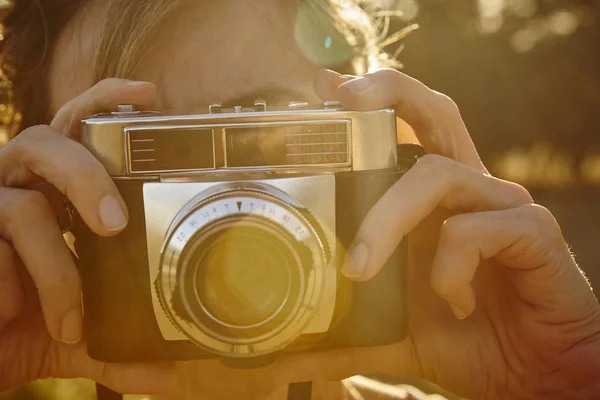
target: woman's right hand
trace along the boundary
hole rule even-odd
[[[174,390],[176,375],[172,364],[106,364],[88,358],[82,335],[81,282],[76,266],[59,227],[54,199],[69,200],[92,231],[103,236],[111,236],[120,232],[127,224],[127,211],[115,185],[101,164],[79,142],[80,119],[93,114],[117,109],[118,104],[133,104],[148,109],[152,108],[156,100],[156,88],[150,83],[107,78],[63,106],[49,125],[36,126],[26,129],[0,149],[0,392],[32,380],[49,377],[88,377],[120,392],[137,393],[168,393]]]

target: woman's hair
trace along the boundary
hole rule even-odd
[[[84,0],[14,0],[4,11],[5,16],[2,20],[2,39],[0,43],[0,54],[2,78],[2,86],[0,90],[0,98],[5,107],[2,119],[9,123],[7,128],[13,133],[18,129],[42,123],[48,120],[48,92],[49,86],[47,80],[50,57],[55,42],[62,30],[78,11],[88,1]]]
[[[13,4],[5,13],[0,40],[1,69],[3,73],[0,77],[0,104],[4,104],[4,110],[0,105],[0,122],[16,131],[36,124],[47,123],[50,118],[48,106],[49,93],[48,74],[52,51],[61,32],[75,16],[91,0],[13,0]],[[300,45],[306,48],[312,61],[336,69],[349,69],[359,74],[384,66],[398,66],[397,62],[383,51],[383,47],[402,38],[410,29],[388,36],[390,12],[378,14],[378,10],[369,9],[368,1],[366,9],[359,4],[359,0],[298,0],[297,5],[304,14],[302,21],[309,21],[313,26],[299,26],[296,31],[310,33],[297,39]],[[128,77],[134,70],[147,41],[162,20],[184,3],[198,0],[120,0],[112,2],[107,13],[104,33],[96,54],[94,77],[96,81],[109,77]],[[337,43],[338,51],[335,60],[320,59],[321,53],[312,51],[311,40],[315,40],[315,32],[326,37],[328,49],[333,42]]]

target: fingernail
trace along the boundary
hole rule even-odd
[[[474,311],[476,303],[475,293],[473,288],[469,285],[463,287],[459,290],[454,293],[450,302],[449,303],[452,310],[454,314],[457,318],[461,320],[467,318]]]
[[[459,307],[454,305],[450,305],[451,308],[456,318],[460,320],[463,320],[467,318],[468,314],[463,310]]]
[[[62,322],[61,329],[60,337],[63,342],[69,344],[73,344],[77,343],[82,339],[83,321],[81,310],[78,308],[73,308],[65,315]]]
[[[102,199],[100,206],[100,211],[99,213],[102,224],[108,229],[112,231],[118,231],[123,229],[127,224],[127,216],[120,203],[117,199],[111,196],[107,196]]]
[[[130,81],[126,84],[129,86],[138,86],[147,85],[151,84],[151,82],[143,81]]]
[[[347,82],[342,85],[346,87],[356,91],[362,91],[368,88],[371,84],[371,80],[367,77],[359,77],[361,78],[354,79]]]
[[[346,276],[350,278],[357,278],[362,276],[368,262],[369,256],[369,250],[367,246],[363,243],[359,243],[350,247],[349,252],[342,269],[342,273]]]

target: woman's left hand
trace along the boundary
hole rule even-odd
[[[216,361],[199,362],[182,369],[181,376],[191,397],[204,393],[220,398],[263,398],[291,382],[324,379],[339,379],[357,374],[379,372],[427,379],[455,393],[478,399],[579,399],[600,398],[595,386],[598,381],[600,354],[600,314],[597,300],[571,256],[556,222],[548,210],[536,205],[524,187],[488,175],[454,102],[447,97],[431,90],[420,82],[394,70],[382,70],[357,79],[324,70],[317,78],[316,91],[326,100],[338,99],[346,109],[367,110],[393,107],[397,115],[411,126],[427,154],[390,189],[370,211],[359,230],[343,272],[354,280],[367,280],[376,275],[400,241],[408,235],[409,263],[408,301],[409,335],[403,342],[391,346],[347,349],[283,356],[268,367],[243,371],[228,369]]]
[[[384,350],[360,350],[365,353],[355,361],[356,369],[369,368],[369,353],[391,372],[424,378],[461,395],[479,399],[514,399],[537,398],[553,399],[600,398],[597,381],[600,356],[600,308],[591,288],[572,258],[557,222],[549,211],[533,203],[531,196],[523,187],[491,176],[482,163],[456,105],[451,99],[398,71],[385,69],[355,79],[328,71],[321,72],[317,80],[317,90],[323,98],[340,100],[344,107],[354,110],[372,110],[393,106],[397,115],[411,126],[418,141],[428,153],[397,181],[369,212],[358,231],[343,272],[354,280],[367,280],[376,275],[401,240],[407,237],[409,245],[408,317],[409,335],[402,343]]]

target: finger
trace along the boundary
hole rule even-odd
[[[353,75],[341,75],[334,71],[325,69],[324,70],[320,70],[316,73],[314,81],[314,87],[318,96],[325,101],[330,100],[338,100],[338,87],[342,84],[357,77]]]
[[[79,143],[69,139],[47,126],[35,126],[24,131],[0,150],[0,185],[12,187],[24,187],[42,179],[53,185],[71,201],[88,226],[99,235],[108,236],[118,233],[126,226],[128,217],[126,208],[114,183],[102,165]]]
[[[342,270],[346,276],[359,280],[367,280],[375,276],[404,237],[410,232],[435,209],[440,206],[447,209],[456,211],[499,210],[510,208],[533,202],[527,191],[519,185],[498,179],[445,157],[430,154],[423,157],[379,199],[363,220]]]
[[[53,375],[62,378],[73,378],[86,377],[105,386],[119,393],[154,395],[173,394],[178,390],[177,376],[174,363],[169,362],[159,363],[106,363],[94,360],[87,355],[86,344],[82,342],[75,345],[58,344],[59,348],[56,354],[60,355],[56,364],[57,371],[53,371]]]
[[[82,338],[81,286],[78,273],[71,255],[63,238],[51,208],[44,196],[38,192],[20,189],[0,188],[0,235],[5,241],[10,241],[29,273],[37,289],[48,331],[54,339],[73,344]]]
[[[73,139],[79,140],[80,134],[80,125],[82,119],[97,113],[117,110],[118,105],[123,104],[130,104],[146,110],[151,109],[155,105],[157,98],[157,93],[156,88],[151,82],[136,81],[114,78],[110,78],[101,81],[94,86],[68,102],[57,112],[50,125],[51,127]]]
[[[367,395],[369,399],[388,400],[401,400],[412,399],[435,400],[442,400],[441,396],[430,397],[419,389],[405,384],[395,385],[382,382],[363,376],[354,376],[342,381],[351,395],[353,392],[358,394],[357,399],[362,398],[361,393]]]
[[[16,260],[12,246],[5,241],[0,239],[0,331],[15,317],[20,313],[24,305],[24,301],[25,297],[23,288],[18,274]]]
[[[482,171],[486,171],[473,143],[456,105],[449,97],[430,89],[419,81],[395,70],[389,69],[383,69],[341,84],[338,89],[338,97],[343,106],[355,110],[370,110],[393,107],[397,116],[407,122],[413,129],[419,141],[428,153],[439,154],[453,159]]]
[[[566,304],[573,306],[587,301],[592,293],[584,291],[573,292],[572,287],[588,287],[583,276],[574,268],[570,268],[574,274],[562,270],[565,265],[572,265],[571,258],[557,223],[549,211],[540,206],[531,204],[503,211],[492,211],[458,215],[450,218],[444,223],[431,274],[431,285],[436,292],[449,303],[456,316],[461,319],[470,315],[475,309],[476,298],[471,283],[482,260],[496,258],[506,269],[523,271],[513,283],[520,296],[531,304],[551,310],[555,312]],[[567,283],[572,279],[581,281],[573,285]]]

